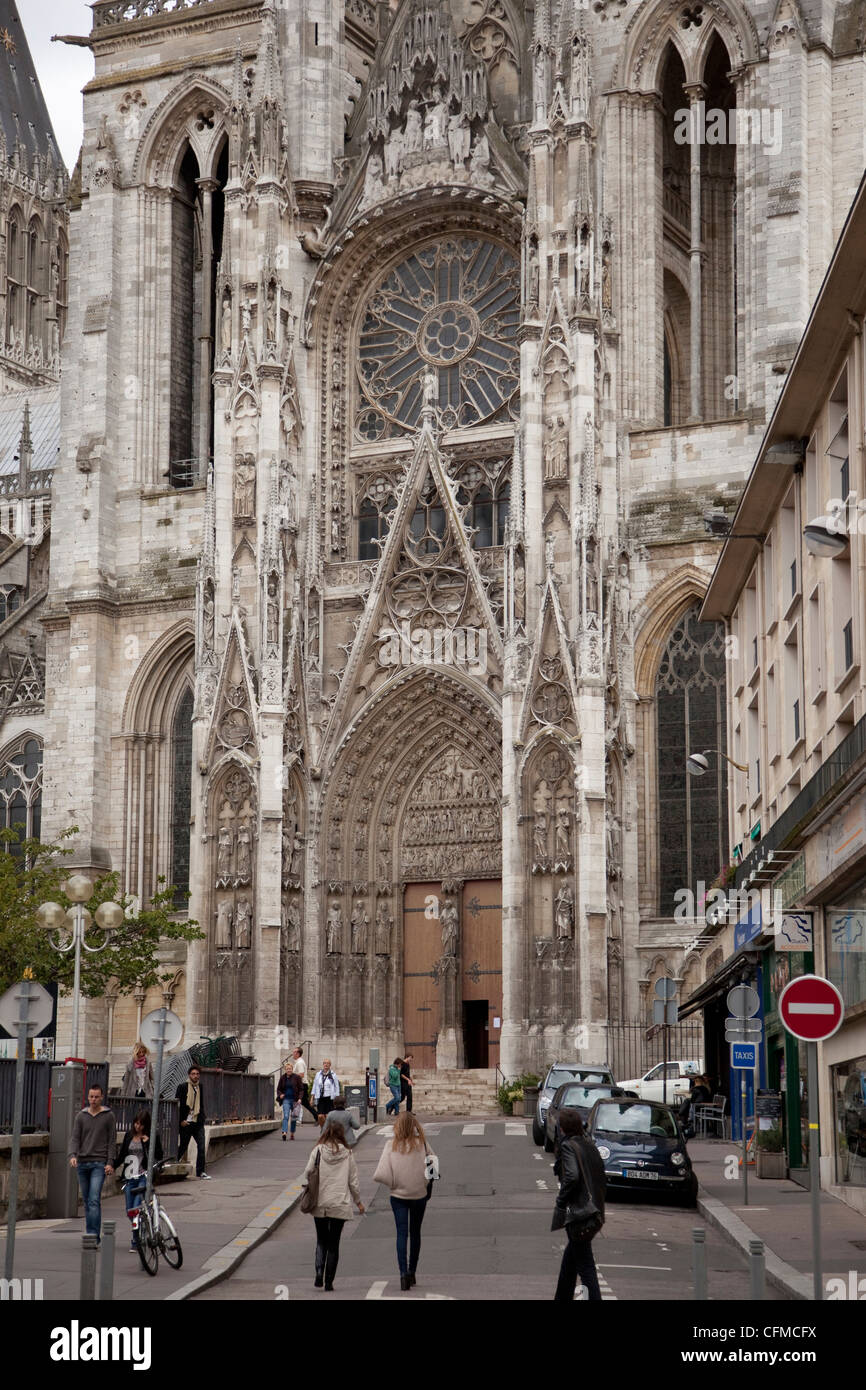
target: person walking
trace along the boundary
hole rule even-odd
[[[296,1047],[293,1052],[293,1072],[300,1077],[302,1087],[301,1106],[309,1112],[314,1121],[318,1118],[315,1109],[311,1106],[309,1098],[309,1086],[306,1080],[306,1064],[304,1060],[302,1048]]]
[[[128,1216],[140,1206],[146,1188],[147,1168],[150,1149],[151,1111],[142,1108],[134,1118],[132,1127],[125,1134],[118,1152],[115,1167],[126,1184],[124,1191]],[[160,1136],[156,1134],[154,1156],[156,1164],[162,1162],[163,1152]],[[133,1227],[131,1234],[130,1253],[137,1252],[137,1234]]]
[[[283,1111],[282,1128],[282,1141],[286,1141],[290,1125],[290,1137],[294,1141],[297,1122],[300,1117],[303,1084],[300,1076],[294,1072],[292,1060],[288,1060],[285,1064],[283,1073],[280,1077],[278,1084],[276,1098]]]
[[[415,1116],[408,1111],[398,1115],[391,1138],[386,1140],[373,1180],[388,1187],[396,1228],[396,1246],[401,1291],[406,1291],[415,1285],[421,1245],[421,1228],[426,1209],[430,1184],[426,1176],[426,1157],[429,1149],[423,1129]]]
[[[361,1129],[360,1120],[355,1118],[355,1113],[347,1108],[345,1096],[341,1094],[337,1097],[333,1108],[327,1116],[325,1122],[325,1129],[333,1125],[338,1125],[342,1127],[347,1145],[352,1148],[357,1144],[357,1135],[355,1131]]]
[[[402,1096],[401,1083],[401,1070],[404,1060],[398,1056],[389,1067],[388,1072],[387,1083],[391,1092],[392,1099],[386,1104],[386,1115],[393,1113],[396,1117],[399,1113]]]
[[[196,1145],[196,1176],[200,1179],[209,1180],[210,1175],[205,1171],[205,1111],[200,1069],[194,1064],[188,1069],[188,1083],[180,1083],[176,1090],[176,1097],[180,1103],[180,1132],[178,1154],[178,1163],[184,1160],[190,1140],[194,1138]]]
[[[316,1203],[312,1210],[317,1235],[314,1287],[332,1291],[339,1258],[339,1246],[343,1227],[352,1217],[352,1200],[361,1215],[366,1210],[360,1199],[360,1187],[355,1159],[346,1141],[342,1125],[325,1125],[308,1159],[302,1178],[302,1186],[307,1187],[314,1168],[319,1176]]]
[[[324,1123],[322,1117],[327,1116],[334,1107],[334,1103],[340,1091],[339,1081],[331,1070],[331,1059],[324,1059],[321,1069],[317,1072],[313,1082],[312,1097],[320,1122]]]
[[[413,1060],[413,1054],[407,1053],[402,1060],[401,1071],[401,1100],[406,1100],[406,1112],[412,1112],[412,1093],[411,1064]]]
[[[586,1289],[589,1301],[602,1301],[592,1249],[592,1241],[604,1225],[604,1209],[606,1181],[603,1161],[595,1145],[585,1137],[584,1126],[578,1110],[566,1106],[560,1113],[559,1122],[560,1136],[553,1173],[560,1179],[560,1187],[555,1206],[551,1230],[566,1230],[567,1242],[563,1255],[554,1301],[573,1302],[578,1275]]]
[[[85,1209],[86,1234],[101,1238],[101,1194],[105,1177],[113,1173],[116,1144],[116,1121],[113,1112],[103,1104],[103,1091],[100,1085],[88,1087],[88,1106],[79,1112],[74,1121],[68,1152],[70,1166],[76,1170]]]
[[[153,1100],[154,1091],[154,1076],[152,1064],[150,1063],[148,1050],[144,1044],[139,1041],[134,1047],[132,1057],[125,1069],[121,1082],[120,1093],[122,1097]]]

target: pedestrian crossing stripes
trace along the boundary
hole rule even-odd
[[[526,1135],[526,1125],[524,1124],[510,1123],[506,1122],[505,1127],[505,1136],[518,1135],[525,1137]]]
[[[597,1274],[602,1301],[618,1301],[618,1296],[614,1293],[612,1289],[601,1272],[597,1270]],[[575,1301],[588,1301],[588,1292],[585,1286],[578,1284],[574,1297]]]
[[[484,1124],[465,1124],[462,1130],[462,1136],[484,1136],[485,1128]]]

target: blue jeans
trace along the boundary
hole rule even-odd
[[[283,1114],[282,1123],[282,1134],[288,1133],[291,1111],[293,1105],[293,1101],[290,1095],[285,1095],[282,1101],[282,1110]],[[293,1126],[292,1132],[295,1131]]]
[[[89,1160],[78,1161],[77,1172],[81,1194],[84,1202],[87,1234],[99,1237],[101,1233],[101,1193],[105,1178],[105,1162]]]
[[[391,1196],[390,1200],[395,1219],[397,1235],[396,1244],[399,1271],[401,1276],[416,1272],[420,1254],[421,1240],[421,1228],[427,1204],[427,1199],[404,1199]],[[407,1260],[407,1242],[408,1244],[408,1263]]]
[[[394,1114],[399,1113],[401,1098],[401,1089],[399,1084],[394,1086],[389,1087],[392,1097],[392,1101],[389,1101],[386,1106],[386,1114],[390,1114],[392,1105]]]

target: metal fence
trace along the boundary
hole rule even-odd
[[[617,1080],[639,1078],[652,1066],[664,1061],[665,1046],[661,1027],[648,1040],[647,1033],[653,1031],[642,1021],[611,1021],[608,1025],[608,1061]],[[667,1053],[669,1059],[701,1059],[704,1052],[704,1032],[702,1019],[692,1019],[670,1026]]]
[[[47,1059],[31,1059],[25,1061],[23,1132],[47,1132],[49,1121],[51,1067],[57,1064]],[[13,1127],[16,1059],[0,1059],[0,1132],[11,1132]],[[87,1088],[91,1085],[101,1085],[106,1092],[108,1080],[108,1063],[88,1063],[82,1092],[81,1103],[83,1109],[87,1102]]]
[[[175,1098],[169,1099],[163,1098],[160,1103],[159,1116],[159,1135],[162,1145],[164,1160],[173,1160],[177,1158],[179,1142],[179,1103]],[[106,1103],[115,1115],[117,1131],[124,1135],[132,1126],[135,1116],[142,1110],[152,1111],[152,1101],[133,1097],[122,1097],[118,1095],[108,1096]]]
[[[207,1123],[216,1123],[273,1118],[275,1109],[275,1081],[270,1075],[248,1074],[202,1068],[202,1090]]]

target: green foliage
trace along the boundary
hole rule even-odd
[[[42,903],[55,902],[68,909],[71,905],[62,887],[74,871],[66,861],[73,851],[65,842],[77,833],[77,827],[70,827],[53,844],[31,839],[20,840],[14,828],[0,832],[0,994],[21,978],[29,967],[33,978],[44,985],[56,981],[66,994],[73,988],[74,952],[60,953],[53,945],[54,934],[42,929],[35,916]],[[155,955],[161,941],[202,939],[196,921],[173,921],[175,890],[162,877],[147,909],[133,917],[134,900],[119,892],[119,875],[113,871],[95,879],[93,896],[86,905],[92,916],[103,901],[117,901],[128,914],[106,949],[93,954],[84,949],[81,954],[81,993],[87,997],[103,996],[110,980],[121,993],[128,993],[138,984],[148,987],[172,976],[171,970],[161,972]],[[100,946],[106,937],[94,923],[84,939],[87,945]],[[68,933],[62,934],[62,945],[69,939]]]
[[[512,1080],[507,1081],[498,1088],[497,1095],[498,1102],[505,1113],[511,1113],[513,1102],[522,1097],[524,1088],[530,1086],[537,1086],[541,1084],[541,1077],[531,1073],[525,1073]]]
[[[768,1153],[783,1153],[785,1148],[782,1130],[778,1126],[765,1130],[758,1129],[756,1136],[756,1147]]]

